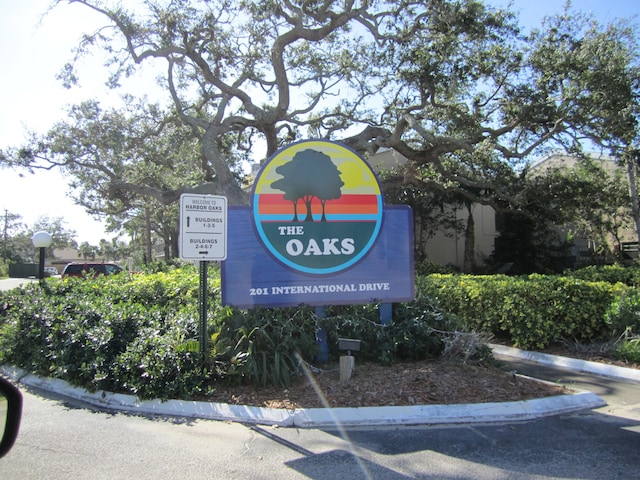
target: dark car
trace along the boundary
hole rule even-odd
[[[100,275],[109,275],[121,273],[125,269],[114,263],[86,262],[73,262],[66,265],[62,274],[62,278],[75,277],[81,277],[85,276],[94,277]]]

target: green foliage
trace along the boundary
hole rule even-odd
[[[177,259],[172,259],[167,261],[159,261],[149,262],[145,264],[142,268],[142,272],[145,273],[150,274],[162,272],[166,273],[171,272],[177,269],[183,269],[187,271],[195,272],[196,269],[192,262],[187,262]]]
[[[629,290],[619,297],[615,299],[610,306],[606,313],[605,319],[608,324],[615,335],[621,335],[626,332],[630,332],[636,334],[640,334],[640,294],[635,290]]]
[[[246,311],[230,308],[223,308],[215,320],[214,332],[211,336],[211,355],[222,378],[232,383],[250,383],[260,386],[272,385],[280,387],[289,387],[293,375],[299,372],[299,359],[311,360],[316,352],[315,337],[315,316],[309,308],[291,309],[257,309]]]
[[[569,266],[567,262],[570,245],[559,235],[554,223],[546,211],[541,211],[540,207],[532,202],[523,202],[522,212],[505,212],[500,215],[500,235],[495,239],[494,251],[489,261],[498,272],[505,264],[509,266],[508,271],[513,274],[542,273],[557,273]],[[537,202],[545,203],[544,197],[528,188],[523,192],[535,198]]]
[[[576,259],[570,255],[571,237],[575,235],[592,240],[597,246],[598,252],[590,250],[594,256],[611,258],[612,254],[608,246],[611,238],[619,239],[631,216],[629,205],[628,182],[621,176],[622,168],[616,168],[613,173],[607,171],[603,162],[577,156],[567,160],[551,156],[529,174],[522,177],[517,211],[501,213],[500,236],[496,241],[492,262],[499,267],[507,263],[511,264],[509,272],[513,274],[544,273],[559,273],[573,264]],[[571,233],[558,234],[570,225]]]
[[[448,265],[443,265],[433,262],[426,260],[422,260],[424,261],[416,262],[415,268],[416,274],[420,276],[433,274],[437,273],[444,274],[448,274],[459,273],[459,269],[457,267]]]
[[[114,364],[113,375],[122,390],[136,394],[139,398],[157,398],[164,400],[171,398],[191,398],[195,395],[206,393],[209,377],[207,369],[202,365],[198,352],[191,349],[184,348],[186,335],[193,336],[196,331],[196,322],[191,318],[176,318],[169,325],[165,322],[154,322],[140,329],[137,336],[130,342]]]
[[[600,281],[613,284],[617,283],[621,283],[632,287],[636,287],[640,286],[640,267],[636,266],[631,267],[627,267],[619,265],[604,265],[602,266],[589,266],[576,270],[565,272],[563,275],[588,281],[596,282]]]
[[[210,305],[209,322],[210,350],[204,363],[200,357],[197,330],[199,277],[192,265],[151,274],[61,280],[53,279],[0,294],[0,361],[20,366],[41,375],[61,378],[92,390],[100,389],[135,393],[142,398],[183,398],[203,393],[221,383],[287,387],[300,370],[300,362],[313,362],[317,351],[315,336],[318,328],[325,327],[329,332],[330,355],[335,359],[342,353],[337,350],[337,337],[352,337],[362,340],[364,347],[359,357],[387,363],[397,360],[436,358],[443,349],[440,332],[455,327],[455,319],[437,309],[429,298],[419,295],[415,302],[394,306],[394,321],[385,327],[379,323],[379,305],[328,307],[328,318],[320,319],[311,308],[241,310],[219,305],[220,280],[217,271],[212,271],[209,286]]]
[[[198,278],[188,271],[178,270],[170,274],[100,277],[93,279],[50,280],[43,283],[35,283],[1,294],[0,299],[0,361],[16,365],[42,375],[60,378],[92,390],[99,389],[134,392],[141,396],[158,397],[183,394],[187,377],[172,377],[170,372],[184,364],[192,365],[192,354],[179,349],[181,343],[196,335],[195,321]],[[154,342],[167,348],[162,349],[153,347]],[[158,375],[156,370],[167,371],[166,375]]]
[[[3,261],[5,260],[0,260],[0,278],[6,277],[8,276],[9,266],[8,262]]]
[[[0,361],[16,365],[45,376],[54,376],[88,388],[131,392],[143,398],[185,397],[205,391],[212,382],[250,383],[265,385],[287,386],[298,369],[300,359],[312,359],[315,351],[315,316],[307,309],[286,309],[243,311],[219,306],[220,279],[217,271],[212,272],[209,280],[211,355],[204,364],[199,357],[197,333],[199,277],[192,265],[164,272],[128,276],[51,280],[42,284],[36,283],[0,295]]]
[[[392,322],[386,326],[379,322],[380,314],[379,305],[361,305],[332,307],[327,310],[326,326],[329,333],[330,354],[336,359],[342,353],[337,350],[338,338],[354,338],[362,341],[362,348],[358,355],[362,359],[388,364],[396,360],[421,360],[429,358],[437,359],[444,347],[441,332],[457,328],[456,319],[451,315],[447,315],[436,307],[431,299],[419,293],[414,302],[394,305]]]
[[[281,145],[298,140],[304,131],[320,139],[338,136],[354,125],[371,125],[344,142],[361,151],[370,151],[372,138],[408,158],[407,182],[431,190],[454,191],[504,205],[518,200],[520,159],[546,148],[578,149],[578,139],[589,138],[606,148],[636,137],[637,81],[636,27],[623,23],[603,25],[568,8],[525,35],[512,11],[494,8],[479,0],[420,2],[279,2],[235,2],[211,0],[204,2],[141,2],[136,9],[99,8],[111,28],[82,38],[77,55],[106,54],[112,87],[135,65],[142,68],[152,59],[167,58],[181,82],[173,85],[179,116],[158,106],[138,104],[130,97],[121,111],[106,110],[92,101],[71,107],[66,120],[18,149],[10,149],[1,160],[9,166],[52,168],[61,165],[73,179],[75,196],[89,210],[107,213],[113,225],[140,232],[144,219],[162,227],[157,233],[170,243],[165,229],[174,223],[176,211],[156,200],[172,198],[185,186],[201,187],[209,183],[215,170],[217,188],[237,204],[247,199],[237,182],[240,161],[251,156],[267,158]],[[69,63],[61,76],[67,85],[79,81],[74,66]],[[189,63],[172,61],[189,44]],[[216,109],[217,115],[202,116],[203,109]],[[157,199],[142,198],[140,192],[153,192]],[[130,45],[149,47],[146,56]],[[179,126],[171,121],[177,117],[186,123]],[[256,152],[255,145],[266,145],[265,151]],[[131,214],[146,210],[147,218]],[[286,186],[286,197],[296,198]]]
[[[422,292],[433,297],[438,306],[458,316],[469,331],[482,331],[508,337],[517,347],[541,349],[563,338],[573,338],[581,340],[592,340],[611,337],[612,331],[605,318],[605,313],[614,300],[628,290],[624,285],[601,282],[591,282],[569,277],[531,275],[526,277],[446,275],[432,275],[423,279]]]
[[[372,360],[387,364],[391,362],[393,357],[393,346],[386,327],[379,322],[379,311],[375,305],[350,305],[346,306],[333,306],[326,309],[326,318],[319,323],[319,327],[324,327],[328,334],[329,353],[331,358],[336,359],[341,355],[346,354],[338,349],[338,338],[344,338],[356,339],[361,341],[361,350],[357,356],[363,360]]]
[[[444,357],[477,363],[491,363],[491,353],[484,344],[491,334],[507,336],[517,345],[526,348],[540,348],[564,338],[579,341],[609,340],[622,329],[628,335],[615,346],[619,358],[632,359],[638,343],[632,335],[639,328],[640,296],[626,284],[584,280],[571,276],[532,276],[522,277],[439,274],[416,277],[416,300],[394,305],[391,324],[381,325],[379,304],[326,307],[326,317],[320,319],[310,307],[242,310],[219,305],[220,279],[216,270],[211,271],[209,325],[210,349],[203,360],[198,352],[198,275],[192,265],[156,273],[66,280],[51,279],[0,293],[0,362],[13,364],[41,375],[61,378],[87,389],[134,393],[141,398],[193,398],[225,384],[248,384],[286,388],[301,370],[301,362],[313,363],[317,352],[315,334],[320,327],[327,329],[330,355],[334,360],[343,353],[338,350],[338,338],[353,338],[363,341],[358,359],[386,363]],[[610,278],[621,279],[621,271]]]
[[[613,356],[617,359],[636,363],[640,363],[640,337],[636,336],[632,338],[625,338],[616,344],[612,351]]]

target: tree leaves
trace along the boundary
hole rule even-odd
[[[177,1],[166,5],[148,2],[128,8],[107,0],[77,0],[82,5],[103,15],[107,28],[85,35],[78,49],[77,57],[96,52],[105,55],[112,67],[112,84],[132,70],[165,64],[163,83],[174,110],[151,115],[151,107],[133,107],[107,115],[81,109],[86,121],[74,117],[19,151],[10,151],[1,162],[32,168],[62,166],[86,186],[83,201],[100,204],[87,193],[96,190],[124,208],[150,198],[169,205],[188,189],[226,195],[232,204],[247,203],[247,195],[241,188],[237,166],[238,159],[263,160],[285,144],[308,136],[338,139],[365,155],[390,147],[408,159],[407,169],[414,185],[427,189],[452,190],[482,203],[511,204],[517,200],[519,172],[525,162],[547,150],[558,148],[579,152],[586,140],[616,153],[637,139],[639,81],[635,27],[622,22],[601,26],[587,16],[568,11],[547,20],[540,29],[524,36],[513,13],[490,7],[478,0],[324,2],[253,0]],[[63,73],[70,85],[80,77],[69,63]],[[170,123],[175,133],[166,134]]]

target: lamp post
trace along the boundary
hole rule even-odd
[[[32,242],[35,248],[39,248],[39,264],[38,277],[40,280],[44,279],[45,249],[50,246],[52,242],[52,238],[50,234],[43,231],[39,231],[34,234],[32,238]]]

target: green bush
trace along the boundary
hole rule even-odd
[[[414,302],[394,306],[393,322],[386,326],[380,325],[378,305],[327,307],[327,318],[318,318],[312,308],[282,308],[243,310],[219,305],[220,278],[217,270],[211,269],[209,283],[209,325],[210,349],[204,362],[200,359],[197,328],[198,318],[198,275],[193,265],[181,268],[159,269],[158,273],[88,279],[48,280],[0,294],[0,360],[42,375],[60,378],[92,390],[100,389],[134,393],[142,398],[187,397],[205,392],[221,383],[288,386],[294,376],[301,371],[301,362],[314,362],[317,353],[316,332],[321,327],[328,329],[331,358],[336,359],[342,353],[337,350],[337,337],[360,338],[365,345],[359,357],[387,363],[397,360],[436,358],[443,349],[442,332],[454,327],[455,318],[438,310],[430,298],[420,294]]]
[[[285,388],[290,385],[293,375],[300,372],[300,362],[312,359],[317,349],[315,342],[315,316],[310,308],[290,309],[268,309],[258,308],[246,311],[233,308],[224,308],[218,314],[214,322],[211,338],[211,357],[215,363],[219,376],[232,384],[249,383],[259,386],[272,385]]]
[[[627,267],[619,265],[605,265],[601,266],[588,266],[577,270],[573,270],[565,272],[566,276],[592,282],[604,282],[613,284],[620,283],[633,287],[640,287],[640,267],[636,266]]]
[[[138,331],[139,335],[131,341],[113,364],[112,374],[120,390],[135,394],[140,398],[157,398],[163,400],[171,398],[180,398],[189,399],[196,395],[207,393],[208,385],[212,378],[203,364],[197,349],[185,348],[186,338],[194,336],[196,332],[196,322],[189,318],[177,318],[168,325],[163,325],[161,321],[152,322]]]
[[[422,280],[423,291],[434,299],[439,307],[458,316],[469,331],[481,331],[507,337],[518,347],[540,349],[563,338],[570,338],[589,341],[611,337],[612,331],[604,316],[613,301],[629,289],[625,285],[602,282],[591,282],[569,277],[531,275],[526,277],[450,275],[432,275]]]
[[[319,318],[312,307],[243,310],[220,305],[220,281],[218,269],[210,269],[208,327],[210,347],[205,359],[199,356],[198,331],[198,273],[192,265],[145,274],[87,279],[49,279],[0,294],[0,363],[10,363],[41,375],[58,377],[87,388],[134,393],[142,398],[190,398],[222,384],[274,385],[283,388],[301,371],[301,362],[313,363],[317,354],[316,331],[323,327],[328,333],[329,356],[335,360],[344,352],[338,351],[338,337],[354,338],[363,341],[358,358],[387,364],[398,360],[417,360],[455,355],[463,360],[484,363],[491,360],[490,352],[480,344],[487,333],[509,337],[517,346],[540,349],[559,339],[573,339],[587,342],[611,337],[617,330],[637,331],[640,308],[640,296],[625,284],[586,280],[572,276],[551,276],[533,275],[525,277],[453,275],[436,274],[416,277],[416,300],[393,305],[393,320],[388,326],[380,324],[380,306],[375,304],[326,307],[326,317]],[[637,346],[631,339],[619,349],[621,356],[629,357]],[[608,277],[619,281],[622,272]]]
[[[456,267],[452,265],[443,265],[433,262],[426,260],[415,263],[415,269],[416,275],[420,276],[434,274],[438,273],[442,274],[459,273],[460,270]]]
[[[120,276],[89,279],[50,280],[31,284],[0,295],[0,362],[10,363],[41,375],[58,377],[91,390],[104,389],[119,391],[146,392],[140,387],[148,384],[144,372],[137,371],[140,385],[118,378],[122,371],[117,369],[125,352],[129,355],[126,361],[144,366],[144,350],[138,343],[152,343],[157,338],[169,337],[174,347],[178,350],[180,342],[197,335],[193,318],[197,318],[197,279],[181,270],[168,274],[162,273],[155,276]],[[154,397],[166,390],[166,385],[157,384],[147,390]],[[170,370],[175,359],[169,358],[165,366]],[[139,357],[138,362],[131,358],[135,355]]]
[[[617,336],[629,331],[635,334],[640,334],[640,294],[634,289],[630,289],[612,302],[605,315],[605,320],[612,330],[613,334]]]
[[[457,326],[455,317],[444,313],[436,307],[431,299],[418,293],[414,302],[393,305],[393,319],[389,325],[380,324],[380,305],[376,304],[333,306],[326,309],[327,318],[321,321],[329,335],[330,356],[335,359],[344,354],[338,350],[338,339],[343,337],[361,340],[361,350],[358,354],[359,359],[387,364],[397,360],[420,360],[430,358],[437,359],[443,349],[442,332]]]
[[[632,338],[625,338],[616,344],[612,350],[612,355],[617,359],[629,362],[640,363],[640,337],[634,337]]]

